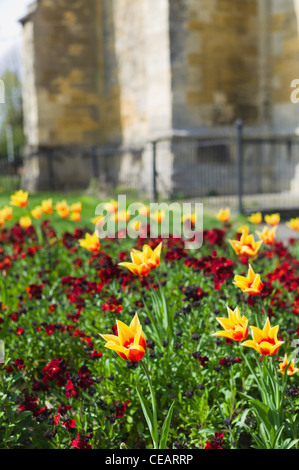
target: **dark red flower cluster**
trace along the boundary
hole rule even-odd
[[[114,294],[112,294],[108,299],[102,306],[102,310],[104,311],[108,311],[113,312],[116,314],[119,314],[123,309],[122,305],[121,305],[120,301],[117,300]]]
[[[111,283],[113,279],[117,280],[122,288],[123,289],[129,285],[135,279],[133,274],[130,271],[122,269],[116,264],[115,264],[110,256],[105,253],[103,253],[100,259],[97,256],[93,259],[97,259],[97,263],[98,275],[100,279],[100,284],[101,288],[107,284]]]
[[[234,277],[234,273],[233,271],[234,265],[233,261],[224,257],[217,257],[209,255],[201,258],[189,257],[185,260],[185,265],[192,268],[196,271],[202,271],[205,276],[213,276],[214,286],[215,290],[219,290],[223,284],[226,280]]]
[[[241,358],[237,356],[238,357],[226,356],[228,357],[221,358],[219,361],[219,365],[227,367],[229,367],[234,364],[237,363],[241,363]]]
[[[77,438],[72,440],[71,443],[72,447],[78,449],[92,449],[92,447],[88,442],[88,437],[84,436],[85,437],[80,438],[80,434],[78,432]]]
[[[42,369],[42,372],[44,376],[43,379],[43,383],[46,384],[50,381],[56,381],[56,385],[61,388],[65,383],[65,378],[64,376],[66,368],[66,363],[64,359],[60,357],[61,358],[56,358],[51,360],[49,364]]]
[[[30,284],[26,289],[26,290],[28,294],[29,300],[36,299],[41,299],[42,297],[42,292],[44,285],[42,284]]]
[[[200,351],[196,351],[192,353],[192,356],[200,362],[201,366],[205,368],[206,367],[206,363],[209,362],[209,358],[206,355],[204,356],[201,355]]]
[[[174,247],[176,248],[172,248],[167,251],[164,256],[165,261],[175,261],[180,259],[185,258],[188,256],[187,252],[181,247]]]
[[[183,292],[185,296],[183,299],[183,301],[188,301],[197,302],[207,295],[200,287],[196,286],[187,286],[182,288],[182,292]]]
[[[49,412],[49,410],[45,407],[40,408],[38,405],[38,398],[36,397],[30,396],[26,396],[24,401],[18,406],[18,409],[22,412],[27,411],[31,411],[34,417],[36,417],[44,413],[45,413],[45,411]]]
[[[67,429],[65,430],[69,431],[75,428],[76,427],[76,423],[75,419],[68,419],[63,423],[61,424]]]
[[[84,234],[83,230],[79,228],[76,228],[74,232],[75,233],[66,232],[63,234],[62,241],[64,246],[68,249],[70,249],[77,245],[79,239],[83,238]]]
[[[77,374],[72,374],[68,371],[65,375],[67,382],[65,389],[65,395],[67,399],[73,396],[78,399],[79,393],[78,387],[82,389],[82,390],[86,390],[94,384],[94,380],[90,375],[90,371],[87,366],[83,366],[79,369]]]
[[[123,418],[125,413],[127,409],[127,405],[132,401],[130,400],[128,400],[124,403],[116,402],[114,406],[115,411],[115,415],[117,419]]]
[[[22,358],[18,358],[16,359],[15,359],[14,363],[18,370],[20,370],[24,368],[25,366],[24,360]]]
[[[211,439],[211,441],[206,441],[206,444],[205,449],[223,449],[224,440],[223,439],[223,433],[215,432],[214,436]]]
[[[217,246],[222,247],[220,246],[225,246],[225,241],[226,231],[222,229],[215,228],[211,228],[213,229],[203,231],[203,240],[209,244],[213,246]]]

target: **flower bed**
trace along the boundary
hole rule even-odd
[[[231,226],[228,211],[217,214],[224,226],[203,231],[202,249],[188,251],[180,238],[98,239],[91,229],[80,228],[81,204],[70,206],[64,201],[54,208],[50,199],[28,211],[28,195],[19,192],[12,199],[12,204],[0,211],[1,336],[6,352],[5,364],[1,364],[0,439],[2,448],[17,448],[140,449],[144,448],[193,449],[285,448],[298,447],[298,381],[296,351],[299,332],[299,261],[295,254],[299,242],[294,239],[288,247],[275,240],[275,230],[261,231],[259,236],[254,233],[262,220],[251,216],[249,228]],[[70,218],[76,225],[73,231],[57,236],[54,217]],[[25,212],[16,221],[12,205]],[[277,215],[268,221],[276,227],[280,221]],[[298,224],[292,220],[289,225],[298,231]]]

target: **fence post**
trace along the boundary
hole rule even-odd
[[[92,146],[92,169],[93,173],[92,177],[97,179],[99,176],[98,156],[98,149],[95,145],[93,148]]]
[[[241,119],[237,119],[236,124],[237,134],[236,138],[237,154],[237,163],[238,185],[238,210],[240,214],[243,214],[244,210],[243,209],[243,148],[242,143],[243,126],[243,122]]]
[[[158,200],[157,187],[157,176],[156,165],[157,147],[157,143],[158,142],[154,141],[152,143],[152,182],[153,194],[153,198],[154,202],[157,202]]]
[[[49,189],[50,191],[54,191],[55,190],[55,186],[54,169],[53,164],[54,152],[55,151],[47,149],[49,150],[46,150],[46,155],[48,166],[48,179]],[[40,155],[37,157],[40,158]]]

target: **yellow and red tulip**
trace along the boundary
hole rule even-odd
[[[41,207],[43,212],[48,215],[51,215],[53,211],[52,199],[42,200]]]
[[[70,212],[69,206],[65,200],[62,201],[57,203],[56,206],[56,210],[61,218],[66,218],[69,216]]]
[[[79,222],[81,219],[81,213],[77,211],[73,211],[75,212],[71,212],[70,216],[70,220],[77,222]]]
[[[143,248],[143,252],[141,253],[145,253],[147,258],[147,264],[149,264],[150,268],[153,269],[159,266],[162,246],[162,242],[160,242],[154,250],[148,245],[144,245]]]
[[[78,213],[81,213],[82,209],[82,205],[81,202],[76,202],[78,203],[73,203],[71,206],[71,212],[76,213],[74,212]]]
[[[36,219],[40,219],[41,218],[43,213],[42,208],[41,206],[36,206],[31,212],[32,217]]]
[[[17,206],[18,207],[23,208],[27,207],[28,201],[28,192],[24,192],[23,190],[20,190],[11,195],[11,205]]]
[[[271,245],[275,242],[276,238],[276,234],[277,226],[274,226],[270,229],[269,227],[265,227],[262,232],[258,231],[256,231],[257,234],[262,241],[267,245]]]
[[[279,326],[271,327],[269,318],[267,318],[264,328],[262,330],[254,326],[251,326],[252,335],[253,339],[245,341],[242,345],[243,346],[249,347],[254,349],[262,355],[265,356],[272,356],[276,354],[283,343],[283,341],[279,341],[277,337]]]
[[[238,256],[243,257],[251,258],[257,255],[258,252],[263,242],[262,240],[257,242],[255,242],[254,237],[252,234],[248,234],[244,231],[241,236],[240,240],[229,240],[230,243],[235,252]]]
[[[210,336],[225,337],[238,342],[242,341],[247,338],[248,334],[248,319],[244,316],[241,317],[238,306],[233,312],[229,307],[227,307],[228,313],[228,318],[222,318],[216,317],[217,320],[223,328],[223,331],[218,331]]]
[[[24,216],[26,217],[21,217],[19,221],[19,223],[21,227],[26,229],[27,228],[31,226],[32,224],[31,218],[28,216]]]
[[[131,252],[131,256],[132,262],[124,262],[118,264],[127,268],[132,272],[137,275],[141,277],[147,276],[150,270],[155,268],[159,266],[160,262],[160,258],[162,245],[162,241],[153,251],[149,245],[143,245],[143,251],[141,251],[134,249]]]
[[[100,242],[98,237],[96,233],[91,234],[87,233],[86,234],[84,239],[80,239],[79,242],[80,246],[86,249],[91,252],[96,253],[99,251],[100,247]]]
[[[280,214],[278,213],[274,213],[276,214],[266,215],[265,216],[265,221],[268,225],[275,226],[279,224],[280,220]]]
[[[299,217],[295,218],[294,218],[290,220],[290,221],[286,223],[287,226],[294,230],[299,232]]]
[[[137,250],[132,250],[131,252],[131,256],[132,262],[125,262],[119,263],[119,265],[125,267],[130,270],[133,274],[137,275],[140,277],[144,277],[148,275],[151,268],[150,267],[147,262],[147,258],[146,253],[138,252],[136,253]]]
[[[261,291],[263,288],[263,284],[260,277],[260,274],[256,274],[250,264],[249,267],[247,277],[246,277],[239,275],[234,276],[234,280],[233,284],[240,288],[243,292],[252,295],[258,295]]]
[[[122,359],[133,362],[139,362],[143,357],[145,353],[146,347],[146,343],[145,339],[139,319],[137,313],[136,313],[134,317],[129,326],[122,322],[117,320],[117,329],[118,335],[106,334],[100,334],[107,342],[104,347],[115,351]]]
[[[255,213],[253,213],[249,218],[248,216],[248,220],[253,224],[258,225],[262,223],[262,214],[259,212]]]
[[[284,372],[287,367],[288,367],[287,371],[287,375],[291,376],[292,375],[299,371],[299,369],[297,368],[295,368],[294,360],[292,360],[289,364],[289,361],[287,359],[287,354],[285,354],[283,362],[279,363],[279,368],[278,372],[282,373],[284,375],[285,372]]]
[[[0,215],[1,219],[4,219],[4,221],[8,221],[12,219],[13,213],[13,209],[11,207],[7,206],[0,211]]]
[[[230,218],[230,209],[228,208],[224,209],[222,209],[216,214],[216,218],[220,221],[224,223],[224,222],[228,222]]]

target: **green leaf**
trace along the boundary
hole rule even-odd
[[[277,433],[276,434],[273,444],[273,448],[275,449],[279,449],[282,447],[279,445],[279,441],[281,437],[282,433],[284,429],[284,425],[282,425],[279,429]]]
[[[162,430],[161,433],[161,437],[159,447],[159,449],[166,449],[167,442],[168,438],[171,421],[175,402],[173,402],[170,407],[167,415],[163,424]]]
[[[292,448],[298,441],[299,443],[299,439],[297,439],[291,440],[289,443],[289,438],[288,440],[284,442],[285,447],[282,448],[288,449]]]
[[[250,402],[254,409],[258,418],[263,422],[270,424],[268,417],[269,410],[270,410],[269,406],[258,400],[254,399],[250,401]]]
[[[137,393],[141,404],[142,410],[148,426],[154,444],[157,443],[158,439],[157,432],[156,434],[153,418],[153,416],[146,401],[142,395],[138,387],[137,389]]]
[[[199,434],[204,433],[209,434],[213,434],[218,431],[217,430],[216,428],[203,428],[205,429],[201,429],[196,432]]]

